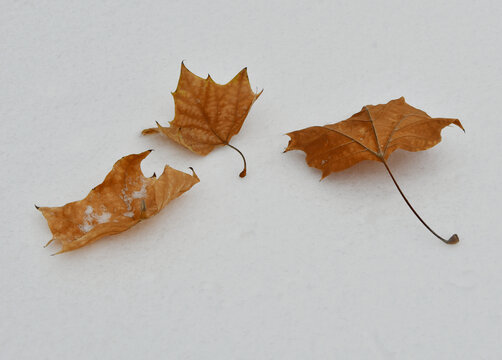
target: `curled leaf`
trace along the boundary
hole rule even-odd
[[[246,173],[246,163],[243,154],[236,148],[229,144],[230,139],[239,132],[251,107],[261,94],[252,92],[246,68],[242,69],[231,81],[224,85],[216,84],[210,76],[204,79],[191,73],[182,62],[180,77],[176,91],[172,93],[175,104],[175,116],[168,127],[164,127],[157,123],[157,127],[143,130],[142,134],[162,133],[175,142],[200,155],[207,155],[217,146],[226,145],[237,151],[244,160],[244,169],[239,176],[244,177]]]
[[[61,243],[62,249],[57,253],[62,253],[80,248],[105,236],[116,234],[126,230],[143,220],[155,215],[171,201],[190,189],[194,185],[200,181],[196,174],[190,175],[172,168],[166,165],[163,173],[158,179],[155,175],[150,178],[145,177],[142,173],[140,163],[152,151],[148,150],[139,154],[134,154],[123,157],[114,164],[113,168],[102,183],[94,188],[83,200],[72,202],[60,207],[37,207],[46,219],[53,236],[51,242],[55,240]]]

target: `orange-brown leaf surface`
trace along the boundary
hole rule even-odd
[[[253,93],[250,85],[246,67],[242,70],[230,81],[224,85],[216,84],[210,76],[205,79],[195,75],[186,68],[182,62],[180,77],[176,91],[172,93],[175,104],[175,116],[168,127],[164,127],[157,123],[157,127],[143,130],[143,134],[161,133],[183,146],[200,155],[208,155],[216,146],[227,145],[237,150],[229,144],[230,139],[239,132],[252,105],[262,93]],[[244,170],[241,177],[246,175]]]
[[[116,234],[126,230],[143,220],[155,215],[171,201],[190,189],[195,184],[200,182],[196,174],[190,175],[172,168],[166,165],[163,174],[158,178],[154,176],[148,178],[143,175],[140,167],[142,160],[152,151],[146,151],[139,154],[134,154],[123,157],[114,164],[113,168],[101,184],[95,187],[83,200],[72,202],[60,207],[37,207],[46,219],[53,236],[51,242],[56,239],[62,246],[61,253],[77,249],[106,236]]]
[[[353,115],[346,120],[333,124],[322,126],[315,126],[288,133],[291,139],[285,151],[296,150],[301,150],[305,152],[308,165],[322,170],[323,178],[334,172],[346,169],[364,160],[371,160],[385,163],[391,153],[398,149],[403,149],[409,151],[421,151],[432,147],[441,141],[441,130],[452,123],[463,129],[462,125],[458,119],[442,118],[432,118],[424,112],[406,103],[402,96],[385,104],[363,106],[361,111]]]

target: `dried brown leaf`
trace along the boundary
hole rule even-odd
[[[113,168],[101,184],[95,187],[83,200],[72,202],[60,207],[37,207],[46,219],[53,236],[51,242],[55,240],[61,243],[62,249],[57,253],[62,253],[80,248],[105,236],[116,234],[126,230],[143,220],[155,215],[171,201],[190,189],[193,185],[200,182],[196,174],[190,175],[172,168],[166,165],[163,174],[157,179],[155,175],[147,179],[142,173],[140,163],[152,151],[146,151],[139,154],[134,154],[123,157],[114,164]]]
[[[363,106],[361,111],[353,115],[349,119],[333,124],[322,126],[315,126],[288,133],[291,139],[285,151],[296,150],[301,150],[305,152],[308,165],[322,170],[322,178],[326,177],[332,172],[342,171],[364,160],[383,162],[388,158],[390,154],[399,148],[409,151],[418,151],[425,150],[441,142],[440,130],[453,123],[463,129],[459,119],[439,118],[432,118],[422,111],[407,104],[403,97],[384,104]]]
[[[244,157],[240,151],[228,143],[230,139],[239,132],[252,105],[261,94],[252,91],[249,81],[246,68],[240,71],[231,81],[224,85],[216,84],[210,76],[205,79],[195,75],[186,68],[182,62],[180,77],[176,91],[172,93],[175,104],[175,116],[168,127],[164,127],[157,123],[157,128],[151,128],[143,130],[143,134],[161,133],[190,150],[200,155],[207,155],[217,146],[226,145],[239,152],[244,161],[244,169],[240,176],[244,177],[246,173],[246,165]]]
[[[346,120],[333,124],[322,126],[313,126],[286,134],[291,138],[285,152],[292,150],[303,150],[306,154],[306,161],[309,166],[322,170],[322,179],[331,173],[344,170],[364,160],[378,161],[384,164],[401,194],[414,213],[431,232],[445,242],[450,243],[458,242],[458,238],[455,234],[449,241],[441,238],[428,227],[411,206],[402,192],[389,169],[386,161],[392,152],[398,149],[410,151],[422,151],[430,148],[441,142],[441,130],[448,125],[454,124],[464,130],[463,126],[458,119],[444,118],[432,118],[423,111],[411,106],[402,97],[384,104],[364,106],[361,111],[353,115]]]

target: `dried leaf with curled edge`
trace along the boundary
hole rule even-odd
[[[239,132],[249,111],[262,92],[254,93],[251,88],[248,77],[246,68],[240,71],[231,81],[224,85],[216,84],[210,76],[205,79],[195,75],[186,68],[182,62],[180,77],[176,91],[172,93],[175,104],[175,116],[168,127],[164,127],[157,123],[157,128],[144,129],[142,134],[162,133],[179,144],[200,155],[207,155],[217,146],[226,145],[237,151],[241,156],[244,162],[244,168],[239,177],[246,176],[246,161],[244,155],[236,148],[229,143],[230,139]]]
[[[37,207],[46,219],[53,236],[47,245],[56,240],[60,242],[63,248],[57,254],[80,248],[105,236],[116,234],[126,230],[143,220],[155,215],[171,201],[190,189],[194,185],[200,181],[196,174],[190,175],[172,168],[166,165],[163,173],[158,179],[154,174],[150,179],[143,176],[140,165],[143,159],[150,154],[151,150],[138,154],[134,154],[123,157],[114,164],[113,168],[102,183],[94,188],[83,200],[72,202],[60,207]]]
[[[463,126],[458,119],[442,118],[432,118],[424,112],[407,104],[402,96],[385,104],[363,106],[361,111],[353,115],[349,119],[333,124],[322,126],[315,126],[288,133],[291,139],[285,151],[296,150],[303,150],[306,154],[306,161],[309,166],[322,170],[322,179],[331,173],[344,170],[364,160],[371,160],[383,163],[399,191],[410,208],[423,224],[437,237],[445,243],[452,244],[459,242],[458,236],[454,234],[449,240],[444,239],[435,233],[420,217],[413,208],[404,195],[391,172],[386,161],[392,152],[398,149],[410,151],[422,151],[432,147],[441,141],[441,130],[448,125],[454,124],[464,130]]]

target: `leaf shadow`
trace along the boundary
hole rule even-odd
[[[361,186],[370,186],[376,183],[380,184],[385,181],[389,181],[390,178],[383,165],[376,161],[362,161],[354,166],[339,172],[331,174],[321,181],[331,184],[335,183],[339,186],[353,185],[358,182]],[[416,176],[419,170],[422,174],[424,171],[431,172],[435,172],[434,162],[434,158],[431,153],[421,152],[410,152],[402,150],[398,150],[391,155],[387,162],[392,171],[396,177],[404,179],[411,176]],[[316,168],[311,170],[320,173]]]
[[[160,134],[151,134],[145,135],[140,134],[139,137],[145,140],[145,142],[149,144],[146,146],[155,149],[160,149],[164,148],[176,150],[184,150],[184,154],[191,154],[197,156],[193,152],[178,144],[168,138],[164,135]]]

